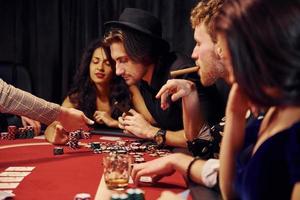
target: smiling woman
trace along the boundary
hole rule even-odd
[[[67,97],[61,106],[75,108],[83,111],[88,116],[95,119],[98,124],[102,124],[109,127],[118,127],[118,123],[117,119],[123,112],[113,103],[117,101],[131,108],[131,96],[128,87],[122,78],[115,75],[115,63],[111,58],[109,49],[103,46],[101,39],[99,39],[91,43],[84,52],[80,65],[74,77],[73,85],[69,92]],[[46,138],[49,142],[57,144],[63,144],[67,142],[68,138],[66,133],[58,122],[53,122],[45,131]]]

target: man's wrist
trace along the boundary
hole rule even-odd
[[[187,168],[186,175],[187,179],[189,183],[193,182],[192,178],[192,174],[191,171],[192,173],[192,168],[196,161],[197,163],[197,161],[201,159],[199,157],[195,157],[189,164]]]
[[[166,140],[166,130],[160,129],[156,132],[156,133],[154,137],[154,140],[159,148],[163,148],[165,146]]]
[[[148,139],[154,140],[154,138],[156,134],[159,129],[160,128],[154,127],[151,126],[151,127],[145,130],[145,134]]]
[[[175,154],[171,154],[170,157],[169,163],[173,166],[174,169],[183,175],[186,175],[186,171],[188,167],[188,164],[192,161],[194,157],[181,153],[173,153]],[[181,160],[180,161],[180,162],[177,161]]]

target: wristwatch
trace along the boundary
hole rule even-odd
[[[166,130],[160,129],[159,129],[155,135],[154,138],[154,140],[159,148],[161,148],[165,146],[166,140]]]

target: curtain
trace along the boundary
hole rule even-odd
[[[79,64],[80,58],[85,46],[94,39],[102,36],[104,32],[104,22],[117,19],[125,7],[135,7],[150,11],[162,21],[163,29],[163,37],[170,42],[172,50],[179,51],[190,55],[194,46],[193,37],[193,31],[190,26],[189,17],[191,9],[197,4],[198,0],[87,0],[0,0],[0,62],[4,61],[22,65],[28,69],[32,80],[33,94],[43,98],[60,104],[65,97],[70,86],[75,71]]]

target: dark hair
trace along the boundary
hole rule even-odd
[[[290,1],[284,0],[233,0],[225,3],[221,12],[217,18],[216,29],[219,33],[224,33],[227,39],[228,48],[230,52],[235,79],[242,89],[251,100],[256,103],[263,106],[292,105],[300,105],[300,4],[299,0]],[[275,96],[270,95],[266,92],[265,88],[273,88],[278,90],[279,95]]]
[[[139,32],[135,30],[124,27],[120,28],[112,28],[107,31],[104,38],[104,42],[106,46],[110,46],[113,42],[120,42],[124,44],[124,47],[127,54],[134,62],[140,63],[146,66],[150,64],[155,64],[159,61],[160,57],[167,53],[169,49],[163,46],[160,41],[146,35],[146,34]]]
[[[78,68],[74,77],[73,84],[71,88],[68,93],[71,103],[75,105],[76,108],[84,112],[87,116],[92,118],[94,113],[96,110],[96,88],[94,83],[90,78],[90,64],[93,54],[96,49],[102,47],[112,67],[114,74],[115,74],[115,63],[111,57],[109,48],[105,47],[100,39],[99,39],[92,42],[85,50],[82,57],[81,62]],[[111,109],[111,118],[117,119],[123,112],[117,107],[114,104],[115,101],[131,107],[131,96],[128,87],[122,77],[116,76],[114,75],[110,84],[110,95],[109,97]]]

